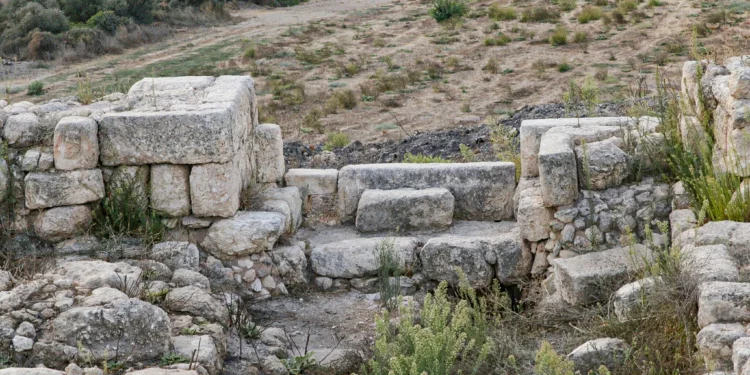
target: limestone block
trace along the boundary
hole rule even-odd
[[[643,308],[648,306],[648,302],[650,299],[650,294],[654,288],[661,280],[658,278],[649,277],[622,286],[614,295],[614,299],[613,303],[616,316],[620,322],[624,322],[634,318],[637,313]]]
[[[54,147],[53,152],[56,169],[61,170],[90,169],[96,168],[99,160],[98,125],[93,119],[85,117],[65,117],[56,124],[54,131]]]
[[[732,96],[737,99],[750,99],[750,66],[744,65],[746,66],[738,66],[731,70],[731,74],[728,81],[728,87]]]
[[[415,253],[418,243],[417,238],[405,237],[377,237],[373,238],[361,238],[334,242],[313,247],[310,257],[310,261],[313,272],[317,275],[332,278],[357,278],[376,275],[379,266],[378,257],[378,251],[388,251],[392,249],[394,257],[402,272],[406,271],[407,265],[413,265],[415,258]]]
[[[39,160],[41,153],[37,150],[31,149],[26,151],[21,159],[21,171],[32,171],[37,169]]]
[[[612,187],[619,186],[622,182],[629,174],[630,168],[629,164],[630,156],[612,143],[606,141],[583,144],[575,148],[577,161],[579,185],[582,189],[591,190],[603,190]]]
[[[697,346],[700,353],[703,357],[707,367],[719,370],[733,370],[732,355],[732,347],[734,342],[740,338],[748,336],[743,325],[736,323],[720,324],[711,324],[702,329],[697,335]]]
[[[604,366],[610,371],[614,373],[624,365],[629,357],[630,346],[624,340],[616,338],[601,338],[588,341],[575,349],[566,358],[574,363],[574,370],[580,374],[589,374],[597,371],[600,366]]]
[[[280,126],[273,124],[261,124],[255,128],[254,134],[255,169],[258,183],[273,183],[279,181],[284,177],[285,167],[282,132]]]
[[[56,242],[73,237],[86,231],[92,223],[92,216],[90,208],[86,206],[67,206],[65,207],[58,207],[47,210],[39,214],[34,222],[34,227],[35,233],[43,239],[52,242]]]
[[[271,250],[276,241],[283,230],[284,215],[274,212],[246,212],[240,211],[233,217],[217,221],[209,228],[205,238],[201,244],[202,248],[220,259],[229,260],[246,255],[258,253]]]
[[[563,206],[573,203],[578,197],[578,175],[576,157],[573,147],[573,141],[569,135],[561,133],[548,133],[542,139],[538,156],[538,164],[543,205],[547,207]]]
[[[199,250],[194,244],[187,242],[168,241],[155,244],[152,248],[148,258],[161,262],[173,270],[182,268],[194,271],[199,271]]]
[[[376,190],[365,190],[360,198],[357,210],[356,227],[359,231],[366,232],[419,229],[426,229],[445,228],[451,226],[455,202],[453,195],[446,188],[428,188],[419,190],[411,189]]]
[[[693,211],[689,209],[682,209],[678,210],[674,210],[670,213],[669,217],[670,219],[671,237],[673,239],[677,238],[678,235],[684,232],[697,226],[697,220]]]
[[[151,200],[151,205],[160,215],[170,217],[178,217],[185,216],[190,214],[190,193],[189,185],[190,171],[188,166],[184,166],[165,164],[151,166],[150,183],[151,192],[150,196]]]
[[[295,233],[302,223],[302,199],[299,187],[292,186],[292,187],[264,189],[260,194],[261,199],[269,201],[274,200],[285,202],[289,208],[290,220],[291,225],[288,231],[290,234]]]
[[[230,217],[236,213],[240,205],[240,196],[242,188],[242,176],[233,162],[218,164],[206,164],[193,166],[190,173],[190,198],[193,214],[198,217]]]
[[[184,357],[193,359],[196,364],[200,364],[207,370],[209,374],[216,374],[222,368],[223,360],[212,337],[208,335],[189,335],[185,336],[180,336],[172,337],[170,341],[175,353]]]
[[[640,270],[645,266],[644,261],[652,257],[651,251],[643,245],[636,245],[632,247],[625,247],[585,254],[571,258],[561,259],[556,259],[554,263],[556,290],[560,291],[562,299],[571,304],[586,304],[608,299],[611,293],[617,290],[626,283],[629,274]]]
[[[257,108],[253,82],[251,77],[224,76],[219,78],[207,77],[188,77],[146,78],[133,85],[128,94],[128,100],[132,106],[131,111],[104,114],[99,123],[99,138],[101,146],[101,160],[104,165],[189,164],[229,163],[240,149],[249,147],[250,133],[257,119]]]
[[[25,189],[26,207],[32,209],[55,207],[60,206],[77,205],[95,201],[104,197],[104,185],[101,171],[97,169],[53,173],[35,172],[27,174],[24,180]]]
[[[533,187],[524,190],[518,204],[517,219],[521,232],[522,239],[532,242],[537,242],[549,238],[550,228],[550,223],[553,219],[553,214],[552,210],[544,206],[542,196],[541,188],[537,187]]]
[[[32,146],[38,143],[44,138],[46,129],[41,125],[37,115],[27,112],[8,117],[3,128],[3,136],[10,146],[21,147],[27,147]]]
[[[297,186],[304,195],[312,195],[335,194],[337,187],[338,175],[339,171],[335,169],[291,169],[284,175],[285,181],[287,186]]]
[[[743,375],[747,374],[747,364],[750,357],[750,337],[741,337],[734,342],[732,346],[732,360],[733,364],[734,374],[739,374]]]
[[[700,282],[715,281],[725,281],[730,282],[739,281],[739,274],[737,265],[724,244],[710,245],[701,246],[687,245],[682,248],[680,261],[684,270],[689,273]]]
[[[750,322],[750,283],[727,282],[718,281],[714,282],[708,282],[700,284],[698,302],[698,324],[701,329],[713,323],[733,323],[737,322],[742,323]]]
[[[504,220],[513,218],[512,198],[515,188],[515,165],[507,162],[481,162],[483,163],[449,164],[374,164],[350,165],[340,169],[338,184],[338,200],[341,219],[348,222],[354,219],[361,194],[368,189],[379,189],[384,190],[406,188],[421,189],[435,187],[447,188],[455,198],[455,219],[476,220]]]

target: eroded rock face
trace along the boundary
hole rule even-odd
[[[418,243],[415,238],[408,237],[382,238],[364,238],[340,241],[317,246],[313,248],[310,257],[310,261],[313,271],[318,275],[333,278],[357,278],[375,275],[379,265],[377,253],[379,248],[388,247],[391,242],[394,255],[403,272],[408,264],[414,264],[414,253]]]
[[[203,288],[192,286],[184,286],[186,287],[177,288],[170,290],[166,297],[166,305],[169,310],[174,311],[187,313],[197,316],[201,316],[211,321],[218,322],[225,322],[229,313],[225,303],[214,298],[208,291]]]
[[[25,188],[26,208],[34,209],[84,204],[104,198],[104,186],[102,172],[97,169],[92,170],[86,170],[52,173],[31,172],[25,176]]]
[[[176,270],[182,268],[194,271],[198,271],[199,267],[199,251],[196,245],[188,242],[169,241],[155,244],[148,256],[152,259],[163,263],[171,269]]]
[[[629,175],[630,167],[629,163],[630,157],[612,142],[606,141],[589,143],[576,147],[576,155],[578,167],[579,181],[581,188],[592,190],[601,190],[620,185],[625,178]]]
[[[283,230],[284,215],[274,212],[238,212],[234,217],[215,222],[209,229],[201,245],[204,249],[220,259],[228,260],[250,254],[271,250],[276,241]]]
[[[360,198],[357,210],[356,223],[356,228],[363,232],[373,232],[393,230],[428,229],[436,229],[449,227],[452,223],[455,201],[453,195],[446,188],[430,188],[421,190],[407,189],[383,190],[365,190]]]
[[[55,168],[59,170],[91,169],[96,168],[99,157],[99,146],[97,134],[98,128],[97,124],[93,119],[85,117],[65,117],[56,126],[54,132],[54,156]]]
[[[127,281],[128,285],[137,281],[140,276],[141,272],[140,268],[132,266],[126,263],[112,263],[96,260],[94,261],[81,261],[67,262],[62,264],[50,273],[49,275],[56,278],[67,279],[83,288],[90,289],[94,289],[105,286],[115,288],[122,288]]]
[[[74,346],[80,345],[85,353],[78,353],[81,358],[89,357],[93,361],[109,360],[115,352],[129,357],[134,361],[144,361],[158,359],[169,350],[171,331],[170,322],[166,313],[158,307],[136,299],[118,300],[104,306],[86,307],[75,307],[62,313],[49,323],[42,338]]]

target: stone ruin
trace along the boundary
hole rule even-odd
[[[632,168],[634,160],[644,160],[643,140],[657,143],[664,139],[658,118],[629,117],[527,120],[520,126],[521,180],[517,183],[514,163],[416,164],[349,165],[341,169],[286,169],[281,129],[276,125],[258,123],[254,86],[251,77],[218,77],[147,78],[135,84],[127,95],[113,95],[87,106],[57,101],[41,105],[1,103],[2,135],[10,150],[0,164],[0,190],[14,216],[10,229],[17,233],[31,232],[53,244],[59,259],[54,269],[27,283],[15,281],[7,271],[0,271],[0,345],[39,364],[77,374],[97,375],[96,368],[83,370],[68,363],[106,360],[112,351],[127,352],[130,359],[148,364],[170,351],[190,357],[197,352],[197,369],[178,364],[159,371],[183,375],[220,373],[223,355],[229,350],[226,326],[233,298],[263,299],[286,292],[289,284],[311,284],[322,290],[352,288],[369,294],[377,291],[377,248],[389,240],[402,273],[399,285],[405,294],[429,290],[442,280],[457,286],[462,273],[474,288],[489,287],[494,279],[509,287],[531,277],[543,278],[549,300],[574,305],[613,300],[617,317],[624,320],[656,280],[647,278],[626,285],[632,275],[646,266],[655,246],[672,244],[681,249],[686,265],[700,281],[698,350],[715,369],[750,374],[750,340],[744,324],[750,323],[750,285],[741,281],[750,264],[750,224],[723,222],[699,226],[681,183],[670,185],[648,178],[636,181]],[[683,74],[683,98],[707,100],[716,117],[714,132],[731,135],[720,141],[717,153],[748,155],[740,141],[745,130],[750,70],[731,58],[725,66],[687,62]],[[147,246],[136,242],[125,245],[118,259],[110,259],[101,240],[85,233],[92,221],[92,208],[127,182],[134,184],[169,229],[163,242]],[[138,280],[147,272],[146,295],[163,298],[162,308],[126,294],[129,280]],[[596,347],[622,348],[622,343],[610,338],[575,349],[570,358],[587,358]],[[283,333],[267,330],[262,338],[266,354],[285,349]],[[284,373],[275,355],[267,355],[260,364],[271,373]],[[218,281],[238,284],[240,295],[212,290]],[[32,370],[12,374],[63,374],[57,370]],[[699,91],[695,73],[700,66],[704,71]],[[184,334],[201,322],[200,334]],[[693,122],[688,117],[682,121],[684,133]],[[149,375],[153,368],[131,373]]]

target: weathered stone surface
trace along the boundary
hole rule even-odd
[[[0,192],[8,192],[9,181],[11,181],[11,173],[8,167],[7,163],[4,159],[0,158]],[[0,194],[0,204],[6,199],[6,194]]]
[[[549,238],[550,228],[550,223],[553,219],[553,214],[552,210],[544,206],[542,195],[541,188],[537,187],[529,187],[520,196],[518,203],[518,209],[516,215],[522,238],[531,242],[535,242]]]
[[[26,112],[14,115],[8,117],[3,128],[3,136],[9,145],[19,147],[26,147],[34,145],[44,138],[45,129],[41,125],[38,118],[35,114]]]
[[[39,159],[42,154],[37,150],[31,149],[26,151],[22,158],[20,162],[22,171],[32,171],[37,169]]]
[[[0,291],[5,291],[10,290],[13,284],[13,278],[10,272],[5,270],[0,270]]]
[[[467,237],[451,236],[432,238],[425,244],[420,253],[423,275],[427,278],[438,281],[446,280],[452,285],[457,286],[460,280],[457,268],[463,272],[472,286],[476,288],[489,286],[494,275],[503,283],[513,283],[529,273],[533,259],[530,252],[525,252],[520,245],[517,231],[510,234],[487,237]],[[496,272],[491,266],[496,264]]]
[[[292,234],[301,226],[303,218],[302,217],[302,198],[299,188],[292,186],[293,187],[277,188],[272,188],[263,190],[260,195],[262,200],[273,200],[285,202],[289,208],[290,218],[289,216],[291,226],[285,227],[287,233]]]
[[[209,229],[201,245],[204,249],[220,259],[230,259],[250,254],[271,250],[283,230],[282,226],[285,220],[283,215],[275,212],[238,212],[234,217],[215,222]]]
[[[261,183],[273,183],[283,179],[285,170],[285,164],[282,133],[281,129],[278,125],[272,124],[261,124],[255,128],[254,133],[255,151],[255,166],[257,181]]]
[[[192,335],[190,336],[177,336],[171,338],[171,343],[175,353],[184,357],[193,359],[198,364],[203,365],[210,374],[214,374],[222,368],[223,360],[211,336],[205,335]]]
[[[598,338],[600,339],[591,340],[574,349],[566,358],[573,362],[575,371],[581,374],[587,374],[591,371],[596,371],[600,366],[604,366],[613,373],[617,373],[618,369],[623,366],[628,357],[629,345],[622,340],[617,338]]]
[[[694,242],[696,246],[723,244],[726,245],[730,254],[735,260],[739,268],[750,264],[750,233],[750,223],[744,223],[728,221],[720,221],[718,222],[709,222],[695,230],[695,235]]]
[[[700,330],[697,336],[697,344],[699,352],[703,357],[707,367],[718,370],[733,370],[732,355],[732,345],[737,339],[748,336],[743,325],[736,323],[729,324],[711,324]]]
[[[614,294],[613,303],[616,315],[619,321],[624,322],[634,318],[634,315],[639,312],[642,308],[647,307],[650,294],[654,288],[661,280],[657,278],[649,277],[624,285]]]
[[[104,114],[99,123],[99,137],[102,151],[101,160],[104,165],[189,164],[223,163],[230,162],[238,150],[248,142],[249,134],[257,118],[257,108],[252,78],[246,77],[199,77],[147,78],[133,85],[128,94],[133,107],[132,111]]]
[[[746,374],[743,370],[746,366],[747,363],[750,358],[750,337],[741,337],[734,342],[732,348],[732,360],[733,364],[734,374]]]
[[[170,217],[178,217],[185,216],[190,214],[190,192],[189,186],[190,170],[188,166],[180,165],[175,165],[164,164],[160,165],[152,165],[150,171],[150,191],[151,205],[160,215]]]
[[[136,282],[139,278],[141,273],[141,269],[122,262],[116,263],[112,263],[97,260],[93,261],[81,261],[67,262],[62,264],[48,274],[54,278],[67,279],[78,286],[91,290],[102,287],[106,287],[119,288],[123,287],[126,280],[128,284]]]
[[[297,186],[303,195],[312,195],[335,194],[337,189],[337,184],[339,171],[335,169],[290,169],[284,176],[287,186]]]
[[[569,135],[561,133],[548,133],[542,139],[539,150],[538,159],[538,165],[543,204],[547,207],[563,206],[573,203],[578,197],[578,175],[576,157],[573,147],[573,140]]]
[[[288,282],[295,284],[307,284],[307,267],[308,263],[304,252],[305,244],[302,242],[293,245],[275,248],[270,254],[279,271],[280,275]]]
[[[173,270],[182,268],[194,271],[198,271],[199,267],[199,250],[194,244],[187,242],[168,241],[155,244],[152,248],[149,257],[164,264]]]
[[[65,117],[56,126],[54,132],[54,154],[55,168],[59,170],[92,169],[97,167],[99,156],[99,147],[97,134],[98,128],[97,124],[93,119],[85,117]]]
[[[693,211],[689,209],[681,209],[677,210],[673,210],[669,216],[670,220],[671,238],[676,238],[680,234],[684,232],[697,226],[697,220]]]
[[[169,339],[171,335],[170,321],[166,313],[158,307],[136,299],[117,300],[105,306],[87,307],[75,307],[62,313],[49,323],[52,328],[44,331],[43,338],[73,346],[80,346],[85,353],[80,353],[81,358],[88,358],[92,361],[110,360],[113,352],[127,353],[135,361],[141,361],[159,359],[169,348]]]
[[[65,372],[57,370],[46,368],[6,368],[4,369],[0,369],[0,375],[65,375]]]
[[[313,272],[318,275],[333,278],[358,278],[375,275],[379,266],[377,252],[379,248],[386,248],[392,243],[393,254],[403,272],[407,266],[414,263],[415,251],[418,244],[416,238],[406,237],[396,237],[394,238],[366,238],[346,240],[316,246],[311,250],[310,261]]]
[[[582,144],[575,148],[578,168],[578,177],[581,188],[589,190],[601,190],[620,185],[624,179],[628,176],[630,168],[629,163],[630,157],[623,151],[611,142],[605,141]]]
[[[649,249],[641,245],[630,247],[617,248],[610,250],[590,253],[567,259],[556,259],[554,263],[556,290],[560,291],[562,299],[571,304],[585,304],[608,299],[611,293],[620,288],[627,280],[629,273],[637,271],[644,267],[644,260],[650,259],[652,255]]]
[[[628,125],[632,125],[634,122],[632,118],[624,117],[595,117],[593,118],[570,118],[526,120],[522,121],[520,129],[520,150],[521,156],[522,176],[527,177],[534,177],[539,176],[538,161],[538,156],[543,135],[548,131],[557,127],[608,127],[619,128]]]
[[[130,298],[124,293],[116,289],[109,287],[101,287],[92,291],[90,296],[86,297],[84,301],[80,305],[86,307],[105,305],[109,304],[117,300],[126,300]]]
[[[58,207],[43,211],[39,214],[34,222],[34,227],[35,233],[43,239],[52,242],[56,242],[74,237],[88,229],[92,221],[92,216],[90,208],[86,206],[68,206],[64,207]]]
[[[738,268],[734,260],[729,253],[726,245],[711,245],[699,246],[687,245],[682,248],[680,261],[684,270],[689,273],[700,282],[715,281],[725,281],[730,282],[739,281],[739,275]]]
[[[202,288],[194,286],[188,286],[177,288],[170,290],[166,297],[165,305],[167,309],[172,311],[188,313],[196,316],[200,316],[214,322],[225,322],[229,313],[225,303],[215,298],[206,290]]]
[[[196,286],[210,291],[210,283],[209,279],[205,276],[195,271],[184,269],[179,269],[174,271],[171,283],[178,287],[191,286]]]
[[[240,196],[242,188],[242,179],[240,175],[240,171],[234,162],[219,164],[206,164],[193,166],[190,175],[190,197],[193,214],[198,217],[230,217],[236,213],[240,205]]]
[[[450,164],[377,164],[349,165],[340,170],[338,184],[338,202],[342,220],[349,221],[354,219],[361,194],[368,189],[380,189],[385,190],[407,188],[421,189],[435,187],[447,188],[455,198],[455,219],[476,220],[501,220],[513,218],[512,198],[515,188],[515,165],[507,162],[482,162],[484,163]]]
[[[178,369],[154,368],[148,368],[140,370],[127,372],[126,375],[201,375],[198,371],[194,370]]]
[[[262,367],[268,374],[273,375],[287,375],[289,372],[285,365],[274,355],[268,355],[262,359],[261,363]]]
[[[84,170],[54,173],[34,172],[27,174],[24,180],[25,187],[26,208],[34,209],[73,205],[77,205],[95,201],[104,197],[104,185],[101,170]]]
[[[444,228],[451,226],[455,202],[453,195],[446,188],[428,188],[423,190],[405,189],[383,190],[365,190],[361,195],[357,209],[356,228],[363,232],[371,232],[395,230],[424,229]]]
[[[698,303],[698,323],[701,328],[713,323],[723,323],[750,322],[750,283],[724,282],[707,282],[700,285],[700,289]]]

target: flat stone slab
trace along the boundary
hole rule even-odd
[[[375,275],[379,266],[378,253],[378,248],[392,243],[393,254],[403,272],[407,265],[413,264],[415,251],[419,242],[413,237],[377,237],[375,238],[365,238],[346,240],[315,246],[312,250],[310,257],[311,266],[316,275],[334,278],[357,278]]]
[[[699,282],[716,281],[725,281],[730,282],[739,281],[739,272],[736,264],[725,245],[720,244],[718,245],[711,245],[699,246],[687,245],[683,247],[681,251],[682,255],[680,260],[682,264],[683,269],[693,275]]]
[[[104,198],[104,185],[102,173],[97,169],[52,173],[34,172],[27,174],[24,180],[26,208],[33,209],[84,204]]]
[[[337,184],[339,171],[335,169],[290,169],[285,175],[285,179],[287,186],[297,186],[304,195],[314,195],[335,194],[337,189]]]
[[[702,283],[700,287],[698,302],[698,324],[701,329],[713,323],[734,323],[738,322],[743,323],[750,322],[750,283],[726,282],[719,281]]]
[[[745,329],[744,325],[737,323],[719,324],[711,324],[702,329],[697,335],[697,347],[705,362],[708,367],[718,370],[733,370],[732,355],[732,347],[734,342],[740,338],[748,336]]]
[[[359,201],[356,220],[356,228],[363,232],[373,232],[393,230],[444,228],[451,226],[455,202],[453,195],[446,188],[430,188],[421,190],[409,189],[379,190],[365,190]]]
[[[624,247],[598,252],[590,253],[570,258],[559,258],[554,260],[555,281],[556,287],[564,301],[576,305],[587,304],[609,299],[610,295],[626,283],[630,274],[639,270],[645,266],[644,260],[652,258],[651,250],[642,245],[637,245],[630,247]]]
[[[484,220],[491,221],[509,219],[513,217],[513,198],[515,187],[515,164],[506,162],[482,162],[478,163],[392,164],[367,164],[346,166],[340,170],[338,182],[338,202],[342,220],[346,222],[354,220],[360,198],[364,191],[370,189],[379,189],[383,190],[409,188],[418,189],[441,187],[449,190],[455,199],[455,207],[454,218],[461,220]]]
[[[257,121],[257,109],[253,79],[246,76],[223,76],[218,78],[210,77],[190,77],[146,78],[133,85],[128,94],[128,100],[132,105],[132,111],[105,114],[99,122],[99,141],[101,148],[101,163],[107,166],[157,164],[192,164],[225,163],[230,161],[239,148],[246,147],[253,126]]]

